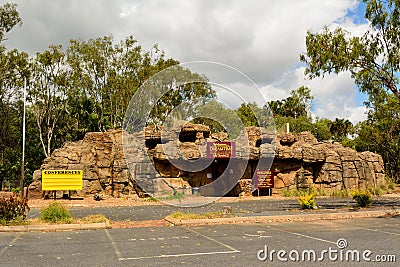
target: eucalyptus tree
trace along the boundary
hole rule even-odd
[[[302,86],[295,90],[292,90],[290,96],[282,100],[271,101],[267,103],[274,115],[278,115],[286,117],[290,117],[295,118],[303,116],[307,117],[310,116],[310,112],[311,102],[313,98],[311,94],[311,90],[307,87]]]
[[[5,34],[10,31],[17,25],[21,25],[22,21],[17,10],[17,5],[15,4],[10,3],[6,3],[2,6],[0,6],[0,43],[5,40]]]
[[[400,0],[363,0],[366,5],[365,18],[370,22],[370,29],[361,36],[353,36],[342,28],[330,29],[326,27],[321,33],[308,32],[306,38],[306,53],[300,55],[300,60],[306,63],[307,67],[305,73],[310,79],[332,73],[338,73],[346,71],[350,72],[360,91],[367,93],[369,98],[366,104],[369,109],[368,120],[360,124],[356,133],[359,137],[354,140],[353,146],[360,150],[368,149],[381,154],[385,162],[389,174],[399,175],[398,161],[399,149],[398,113],[400,98],[399,84],[400,58]],[[397,101],[396,105],[393,101]]]
[[[50,46],[49,49],[41,53],[37,53],[32,62],[32,71],[29,89],[29,93],[32,103],[31,109],[34,115],[41,145],[44,153],[46,157],[50,156],[52,150],[55,146],[54,139],[64,114],[67,112],[68,104],[67,96],[69,85],[69,72],[65,64],[65,54],[61,46]]]
[[[156,86],[168,86],[169,90],[159,99],[155,99],[150,114],[146,114],[149,118],[147,124],[158,124],[164,121],[169,112],[185,100],[201,97],[213,97],[214,93],[204,77],[178,66],[179,62],[171,58],[167,59],[162,51],[155,44],[150,51],[145,51],[131,35],[118,43],[114,43],[112,35],[103,37],[86,41],[72,40],[67,50],[68,64],[72,71],[71,84],[73,89],[72,96],[81,96],[82,100],[89,104],[91,121],[95,121],[97,125],[96,130],[103,131],[112,128],[122,127],[123,120],[130,100],[137,90],[141,86],[153,76],[163,70],[168,72],[168,68],[174,66],[173,74],[168,77],[163,73],[165,78],[162,82],[156,78],[149,81]],[[186,79],[190,78],[201,82],[175,86],[174,80],[179,79],[176,74],[183,75]],[[152,86],[148,86],[146,90],[151,90]],[[147,94],[142,97],[147,97],[152,94]],[[165,79],[169,79],[167,84]]]
[[[24,78],[28,73],[29,66],[27,54],[16,50],[0,52],[0,190],[3,180],[12,178],[19,177],[19,172],[21,152],[21,145],[20,147],[21,137],[22,121],[20,111],[20,104],[22,101],[23,84]]]
[[[143,81],[156,72],[159,61],[164,61],[164,54],[157,51],[153,54],[144,52],[142,48],[132,36],[127,37],[119,43],[115,44],[112,36],[107,36],[95,39],[91,39],[87,41],[76,40],[72,40],[67,50],[68,64],[72,71],[71,81],[74,89],[73,96],[79,95],[83,101],[90,102],[90,119],[96,123],[96,130],[105,130],[122,126],[123,118],[130,99]]]
[[[349,71],[361,91],[370,94],[377,90],[385,90],[394,94],[400,102],[399,80],[397,75],[400,70],[400,1],[396,0],[363,0],[366,4],[366,9],[365,18],[370,22],[370,29],[361,36],[353,36],[342,28],[330,29],[326,26],[323,31],[318,33],[307,32],[306,41],[306,53],[300,55],[300,60],[306,63],[307,67],[305,71],[306,75],[311,79],[328,74]]]

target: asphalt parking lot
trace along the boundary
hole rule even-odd
[[[303,266],[397,266],[400,259],[400,216],[390,218],[373,218],[363,219],[263,224],[201,226],[191,227],[154,227],[80,231],[25,233],[0,233],[0,266],[169,266],[173,265],[184,266],[291,266],[295,264]],[[376,262],[382,259],[386,262]],[[358,252],[359,262],[356,258]]]

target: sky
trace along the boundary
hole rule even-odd
[[[366,118],[364,103],[366,96],[358,92],[348,72],[307,81],[304,75],[305,66],[299,62],[299,55],[306,51],[305,40],[307,31],[318,32],[325,26],[332,28],[341,27],[356,35],[360,35],[368,29],[368,23],[364,18],[364,4],[354,0],[282,0],[278,1],[264,0],[233,1],[193,0],[150,0],[146,1],[138,0],[37,0],[33,1],[13,0],[6,1],[0,0],[0,5],[8,2],[17,3],[23,25],[15,28],[7,34],[5,44],[8,49],[16,48],[32,55],[45,50],[49,45],[60,44],[67,48],[70,39],[90,39],[112,34],[117,41],[131,35],[146,49],[150,49],[156,42],[166,55],[182,62],[203,61],[217,62],[231,67],[248,76],[258,87],[267,100],[281,99],[289,96],[291,91],[301,86],[309,87],[314,98],[311,111],[314,117],[334,119],[344,118],[356,123]],[[254,94],[241,85],[242,78],[237,75],[227,75],[223,78],[229,86],[243,87],[241,92],[251,101]]]

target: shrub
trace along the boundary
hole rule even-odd
[[[70,223],[74,220],[73,219],[69,211],[61,204],[57,202],[53,202],[46,207],[41,211],[41,215],[40,217],[43,221],[51,223]]]
[[[366,191],[356,191],[352,193],[352,198],[357,202],[360,207],[364,207],[371,206],[372,204],[372,196],[370,192]]]
[[[19,187],[15,188],[12,188],[11,191],[12,192],[16,195],[18,195],[20,192],[21,191]]]
[[[30,208],[28,206],[27,201],[28,200],[19,198],[19,197],[14,196],[12,197],[0,197],[0,219],[3,223],[5,222],[6,223],[15,220],[22,220],[26,218],[27,212],[29,212]]]
[[[314,193],[313,193],[305,195],[301,196],[300,196],[298,200],[300,205],[302,209],[316,209],[315,197]]]

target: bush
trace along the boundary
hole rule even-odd
[[[41,211],[41,215],[40,217],[43,221],[51,223],[70,223],[74,220],[73,219],[69,211],[61,204],[57,202],[53,202],[46,207]]]
[[[11,191],[12,192],[16,195],[18,195],[20,192],[21,191],[19,187],[15,188],[12,188]]]
[[[370,192],[366,191],[356,191],[352,193],[352,198],[357,202],[360,207],[364,207],[371,206],[372,204],[372,196]]]
[[[0,219],[3,223],[2,224],[15,220],[22,220],[26,218],[26,216],[30,209],[28,206],[27,201],[26,199],[22,199],[18,197],[14,196],[12,197],[0,197]]]
[[[298,200],[300,205],[302,209],[316,209],[315,197],[314,193],[313,193],[305,195],[301,196],[300,196]]]

